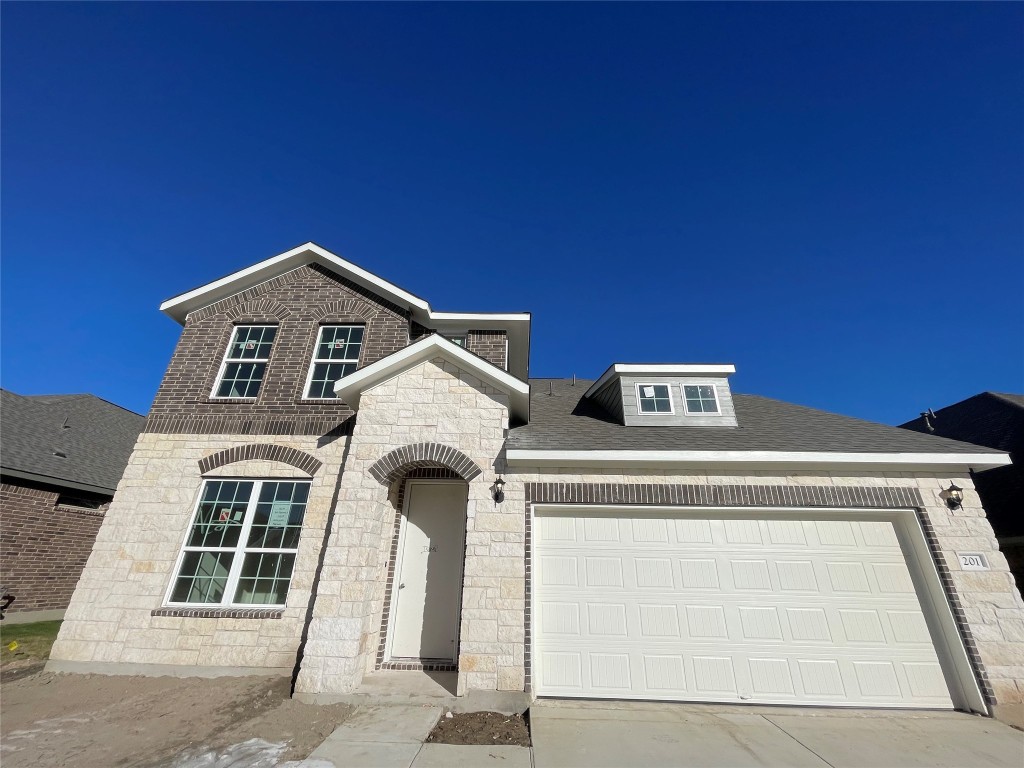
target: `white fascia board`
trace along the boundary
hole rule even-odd
[[[430,312],[429,304],[424,300],[313,243],[309,242],[295,248],[163,302],[159,308],[177,321],[183,323],[188,313],[246,290],[306,264],[315,261],[397,304],[425,314]]]
[[[583,395],[587,397],[600,390],[608,381],[617,376],[634,374],[664,376],[670,375],[691,376],[728,376],[735,373],[735,366],[730,364],[612,364],[602,375]]]
[[[508,449],[506,456],[509,466],[608,467],[612,466],[633,467],[688,467],[718,465],[747,468],[764,468],[768,469],[789,467],[805,469],[853,468],[887,469],[898,471],[940,469],[988,469],[1011,464],[1009,455],[1004,453],[959,454],[955,453],[864,453],[741,451],[629,451],[601,450],[589,451]]]
[[[464,325],[472,322],[474,328],[483,329],[490,327],[502,329],[510,322],[530,322],[531,313],[465,313],[439,312],[429,311],[428,318],[431,322],[441,324]]]
[[[486,383],[507,393],[510,398],[510,412],[526,421],[529,413],[529,385],[514,376],[446,339],[435,334],[421,340],[339,380],[335,383],[334,391],[348,406],[357,411],[362,392],[395,376],[421,362],[439,356],[472,373]]]

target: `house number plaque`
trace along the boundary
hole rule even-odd
[[[962,570],[969,571],[984,571],[991,570],[984,555],[980,553],[958,553],[959,560]]]
[[[430,553],[438,551],[438,547],[435,543],[431,545],[424,545],[421,551],[423,553]]]

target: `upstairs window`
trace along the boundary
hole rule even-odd
[[[208,480],[204,484],[198,505],[181,552],[167,599],[168,604],[216,606],[284,606],[290,584],[310,486],[310,482],[262,480],[254,481]]]
[[[444,337],[453,343],[458,346],[465,348],[467,347],[467,335],[464,334],[460,335],[451,335]]]
[[[640,414],[673,414],[674,410],[669,386],[665,384],[636,384],[638,408]]]
[[[277,326],[238,326],[234,330],[221,370],[213,397],[222,398],[255,398],[259,393],[277,330]]]
[[[360,325],[350,326],[324,326],[320,328],[307,383],[305,397],[309,399],[335,399],[334,385],[339,379],[357,370],[364,334],[364,327]]]
[[[686,413],[704,413],[719,414],[719,408],[716,390],[713,385],[684,385],[683,389]]]

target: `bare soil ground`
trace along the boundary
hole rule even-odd
[[[506,715],[495,712],[475,712],[471,713],[447,713],[441,717],[434,729],[428,737],[426,742],[460,745],[508,745],[530,747],[531,743],[527,719],[522,715]]]
[[[290,680],[283,678],[219,678],[215,679],[55,674],[38,671],[38,667],[0,672],[0,763],[6,768],[65,766],[79,768],[149,768],[169,765],[179,756],[232,746],[253,738],[275,743],[288,743],[279,760],[303,759],[351,714],[352,707],[342,704],[326,706],[306,705],[289,698]]]

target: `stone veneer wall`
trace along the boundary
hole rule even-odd
[[[296,691],[306,695],[345,693],[358,686],[364,673],[374,668],[379,643],[395,507],[388,488],[373,477],[368,469],[385,454],[400,446],[430,441],[456,448],[475,462],[482,472],[468,483],[467,530],[459,662],[459,694],[472,689],[523,691],[524,530],[521,509],[509,504],[495,505],[490,489],[508,425],[508,397],[439,357],[416,366],[363,393],[346,470],[339,489],[338,504]]]
[[[209,436],[145,433],[140,436],[106,516],[51,653],[53,661],[125,663],[273,669],[283,673],[292,671],[305,622],[325,529],[345,451],[346,437],[319,446],[317,437],[261,437],[242,435]],[[203,482],[199,462],[206,457],[241,445],[270,442],[310,454],[324,464],[313,477],[291,585],[283,611],[240,611],[199,609],[198,616],[175,610],[160,610]],[[251,459],[211,469],[207,477],[308,478],[298,467],[275,461]]]
[[[767,486],[881,487],[917,489],[923,500],[922,516],[930,525],[945,565],[939,572],[948,571],[947,587],[951,585],[956,594],[962,618],[969,633],[968,650],[976,648],[983,674],[982,684],[997,705],[1013,707],[1024,701],[1024,601],[1014,584],[1006,559],[999,550],[996,539],[969,476],[953,476],[928,473],[811,472],[787,474],[768,472],[727,474],[723,473],[652,471],[627,474],[566,469],[562,470],[518,471],[507,478],[505,506],[515,506],[526,521],[526,483],[574,483],[599,484],[610,490],[616,485],[739,485]],[[957,551],[984,552],[990,564],[990,571],[962,571]],[[939,494],[951,481],[964,488],[965,500],[961,509],[950,510]]]

